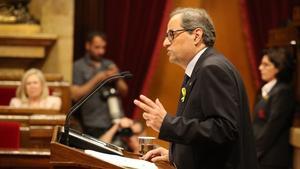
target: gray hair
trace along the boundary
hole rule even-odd
[[[211,47],[214,45],[216,37],[215,29],[212,21],[210,17],[204,9],[190,8],[176,8],[170,15],[170,17],[172,17],[178,14],[182,14],[182,18],[181,25],[184,29],[191,29],[193,30],[197,28],[201,28],[202,29],[204,33],[203,36],[203,40],[205,45]]]

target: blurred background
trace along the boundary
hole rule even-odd
[[[141,111],[134,106],[133,100],[143,93],[153,99],[159,98],[169,113],[175,115],[179,96],[179,90],[183,77],[184,70],[176,65],[169,63],[166,51],[162,46],[165,35],[170,12],[177,7],[205,8],[213,20],[216,30],[216,41],[215,48],[226,56],[238,69],[244,81],[249,99],[250,108],[252,113],[256,94],[262,84],[258,70],[264,48],[277,46],[286,47],[293,53],[294,58],[299,66],[300,60],[299,50],[300,6],[299,0],[205,0],[88,0],[0,0],[0,79],[6,83],[1,83],[0,91],[4,92],[0,98],[1,105],[7,105],[9,100],[14,94],[15,89],[9,91],[7,81],[17,81],[26,70],[32,67],[39,68],[46,74],[49,81],[59,82],[52,85],[59,85],[58,95],[63,96],[63,112],[67,112],[71,105],[71,99],[68,92],[63,91],[72,83],[73,62],[83,57],[85,52],[85,38],[90,31],[104,31],[107,36],[107,51],[105,57],[115,62],[121,71],[130,71],[134,77],[127,81],[129,89],[128,95],[123,100],[123,105],[126,115],[135,119],[141,119]],[[296,65],[296,72],[293,82],[298,102],[300,101],[300,68]],[[294,120],[295,127],[300,125],[298,108]],[[158,136],[155,132],[146,127],[147,135]],[[159,141],[158,144],[168,148],[167,142]]]

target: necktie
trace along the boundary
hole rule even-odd
[[[182,85],[182,89],[184,86],[185,88],[190,78],[189,76],[185,74],[184,77],[184,78]]]
[[[181,93],[181,102],[184,102],[186,94],[187,90],[186,92],[186,87],[190,78],[189,76],[185,74],[184,79],[182,84]]]
[[[180,101],[183,102],[184,102],[186,94],[186,87],[190,78],[189,76],[185,74],[184,77],[181,88],[181,96]],[[170,143],[169,148],[169,157],[170,163],[171,161],[174,165],[173,160],[174,160],[173,157],[173,152],[174,144],[172,143]],[[182,108],[180,108],[182,104],[179,104],[178,110],[176,111],[178,111]]]

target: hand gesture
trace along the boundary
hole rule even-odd
[[[159,100],[157,98],[154,102],[145,96],[141,95],[140,96],[140,101],[138,100],[134,100],[134,104],[136,105],[145,111],[143,114],[143,117],[146,121],[146,125],[150,127],[154,130],[158,132],[160,130],[163,120],[167,113],[165,109]]]

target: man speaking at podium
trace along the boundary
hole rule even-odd
[[[146,125],[159,132],[159,138],[170,142],[169,150],[162,148],[158,148],[150,151],[141,158],[153,161],[163,160],[172,162],[179,169],[257,169],[257,163],[255,153],[254,140],[250,122],[247,96],[240,76],[236,69],[222,54],[218,53],[213,47],[215,40],[215,30],[212,21],[204,9],[181,8],[176,10],[171,13],[171,17],[168,23],[168,28],[164,44],[167,49],[169,57],[169,61],[178,65],[185,70],[185,75],[181,90],[177,112],[175,118],[169,115],[159,100],[152,101],[145,96],[141,95],[139,100],[133,101],[137,106],[144,110],[143,117],[146,121]]]

